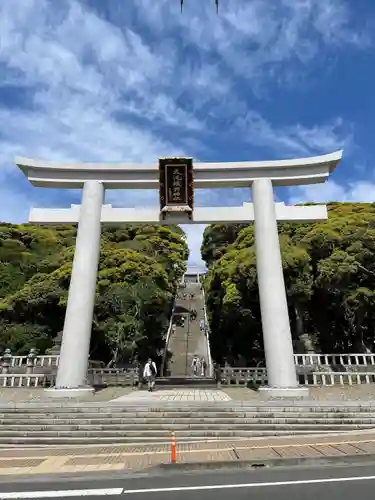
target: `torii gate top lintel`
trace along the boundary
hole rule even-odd
[[[343,151],[341,150],[329,154],[318,156],[285,160],[237,162],[203,163],[194,163],[194,188],[249,187],[254,180],[261,178],[270,179],[275,186],[279,185],[283,186],[321,183],[326,181],[341,159]],[[159,171],[157,163],[153,164],[118,163],[54,163],[20,157],[14,160],[33,186],[40,187],[67,188],[82,188],[85,182],[89,180],[101,181],[106,189],[159,189]]]

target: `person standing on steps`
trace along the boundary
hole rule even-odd
[[[192,373],[194,377],[198,375],[199,374],[200,366],[200,360],[197,355],[194,355],[191,366],[192,370]]]
[[[204,377],[206,376],[206,371],[207,365],[204,357],[202,357],[201,362],[201,376]]]
[[[151,392],[154,390],[155,384],[155,379],[157,374],[157,370],[155,362],[150,358],[149,358],[144,368],[143,375],[143,376],[147,381],[148,387],[148,391]]]

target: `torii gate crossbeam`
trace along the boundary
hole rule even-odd
[[[173,218],[163,219],[158,208],[114,208],[110,205],[103,205],[101,211],[101,223],[105,225],[124,224],[160,224],[164,225],[177,224],[207,224],[220,223],[224,224],[241,223],[249,223],[254,221],[254,207],[252,203],[245,203],[241,206],[227,207],[196,207],[191,220],[187,221],[182,215],[176,214]],[[280,222],[297,222],[304,223],[327,219],[327,209],[325,205],[314,205],[288,206],[283,203],[275,203],[276,219]],[[31,208],[28,222],[36,224],[75,224],[79,222],[81,206],[72,204],[71,208],[59,209]]]

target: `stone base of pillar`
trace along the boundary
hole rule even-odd
[[[94,387],[88,386],[73,388],[59,388],[53,387],[45,389],[46,394],[50,397],[55,398],[75,398],[83,396],[94,393],[95,391]]]
[[[287,388],[275,387],[267,386],[259,387],[258,391],[265,396],[269,398],[305,398],[309,397],[310,392],[308,387],[304,386],[299,386]]]

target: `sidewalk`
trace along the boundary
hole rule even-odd
[[[277,459],[320,458],[364,456],[375,454],[375,432],[360,431],[351,433],[314,436],[282,437],[249,439],[225,441],[214,441],[177,443],[177,462],[188,464],[196,462],[205,463],[223,462],[232,463],[244,461],[257,461]],[[0,449],[0,476],[11,475],[27,475],[113,471],[143,471],[148,468],[170,463],[170,444],[149,445],[141,444],[114,446],[84,446],[33,448],[14,448]]]
[[[296,404],[330,404],[334,405],[346,403],[355,404],[368,404],[375,401],[375,383],[351,386],[335,386],[309,387],[310,393],[308,400],[295,400]],[[14,404],[56,404],[45,391],[42,387],[36,388],[6,388],[0,387],[0,405]],[[223,384],[220,391],[210,390],[200,391],[199,401],[209,401],[213,398],[202,396],[203,391],[209,394],[219,393],[223,395],[223,399],[257,405],[261,403],[267,404],[273,401],[258,392],[242,386],[230,386]],[[119,398],[134,399],[139,392],[133,387],[108,387],[78,398],[73,401],[69,400],[69,404],[92,404],[99,403],[106,404]],[[179,388],[174,388],[174,392],[179,392],[181,397],[166,399],[185,400],[191,401],[197,398],[191,397],[185,398],[186,393],[194,394],[194,389],[186,390]],[[161,397],[167,388],[158,387],[156,382],[156,391],[152,400]],[[66,400],[59,403],[66,404]]]

